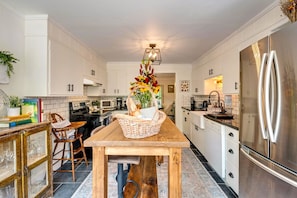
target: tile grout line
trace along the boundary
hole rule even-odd
[[[197,149],[193,143],[189,140],[190,142],[190,147],[193,152],[198,160],[200,161],[207,171],[211,176],[214,180],[219,186],[220,187],[227,197],[237,198],[239,196],[228,186],[227,186],[223,179],[216,173],[216,171],[211,168],[206,159],[201,153],[198,148]],[[222,182],[218,182],[217,179],[218,178],[215,178],[213,174],[210,173],[215,173],[216,176],[219,177]],[[202,157],[204,157],[202,158],[206,161],[203,161],[199,158]],[[228,194],[226,193],[225,189],[229,190],[228,191]],[[229,195],[230,193],[232,196]],[[210,169],[212,170],[209,170]]]

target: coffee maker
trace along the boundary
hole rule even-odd
[[[123,98],[121,97],[117,97],[116,100],[116,109],[118,110],[122,109],[123,103]]]
[[[191,97],[191,110],[195,110],[195,102],[194,97]]]

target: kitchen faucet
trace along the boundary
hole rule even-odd
[[[221,106],[220,103],[221,99],[220,101],[220,95],[218,91],[214,90],[210,92],[209,95],[208,105],[211,105],[210,98],[211,100],[211,95],[213,92],[217,93],[218,97],[218,104],[217,102],[219,108]]]
[[[220,103],[221,114],[222,112],[223,114],[226,113],[225,106],[225,101],[221,99],[220,101],[224,103]]]
[[[226,113],[225,106],[225,101],[221,99],[220,100],[220,95],[218,91],[214,90],[209,93],[209,97],[208,104],[210,105],[211,104],[210,99],[211,99],[211,95],[213,92],[217,93],[218,97],[218,103],[217,101],[218,106],[217,107],[221,109],[221,112],[219,113],[224,113],[222,114]],[[224,103],[221,103],[222,102]]]

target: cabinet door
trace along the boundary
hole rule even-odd
[[[190,137],[190,131],[191,129],[190,126],[191,128],[190,123],[190,114],[188,110],[183,109],[183,132],[189,139]]]
[[[85,59],[83,61],[84,77],[90,80],[92,80],[96,82],[97,80],[97,78],[96,78],[98,74],[96,76],[96,73],[98,73],[98,69],[96,67],[96,63],[89,61]]]
[[[206,75],[207,77],[205,78],[211,78],[222,74],[222,63],[219,61],[213,61],[209,64],[208,65],[206,71]]]
[[[218,123],[208,119],[205,119],[205,156],[209,163],[220,176],[220,177],[224,178],[225,176],[225,146],[224,148],[225,142],[224,144],[222,136],[223,137],[221,128],[221,124]]]
[[[205,133],[204,129],[199,128],[196,124],[192,124],[191,127],[192,125],[192,131],[191,136],[192,134],[192,140],[191,140],[195,146],[200,152],[204,157],[205,155],[205,137],[204,133]]]
[[[21,181],[21,152],[20,154],[21,147],[20,149],[21,144],[20,139],[21,141],[19,134],[16,134],[12,135],[8,135],[0,137],[0,197],[10,197],[11,195],[14,197],[20,197],[22,196],[21,185],[22,185]]]
[[[204,94],[204,84],[203,69],[205,68],[199,68],[195,70],[194,70],[192,74],[192,94]]]
[[[240,65],[239,56],[239,52],[234,49],[235,50],[228,51],[225,55],[226,58],[224,62],[223,61],[224,66],[222,67],[227,68],[223,70],[223,93],[226,94],[238,94],[239,92],[239,69]]]
[[[107,91],[109,95],[127,95],[129,90],[127,87],[129,86],[128,82],[127,81],[126,71],[124,70],[110,70],[106,73],[108,73],[108,91]]]
[[[117,74],[118,76],[117,70],[109,70],[107,73],[108,79],[107,94],[110,95],[117,95],[118,93],[118,89],[117,85],[118,83]]]
[[[49,61],[50,78],[49,89],[49,95],[83,95],[83,64],[84,66],[83,59],[81,56],[71,49],[56,41],[50,40]]]
[[[39,127],[27,130],[25,130],[23,134],[24,146],[24,160],[23,158],[24,166],[24,170],[26,170],[26,174],[24,176],[24,185],[25,189],[24,193],[29,197],[34,197],[44,195],[48,192],[51,187],[51,171],[52,173],[51,166],[51,156],[50,137],[49,133],[50,133],[48,125],[47,126]]]

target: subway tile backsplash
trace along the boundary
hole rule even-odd
[[[240,103],[239,100],[239,96],[238,94],[224,95],[222,94],[224,93],[220,93],[221,100],[222,99],[223,99],[225,103],[225,105],[227,112],[237,115],[239,115],[239,107]],[[208,101],[209,99],[209,95],[196,95],[194,96],[193,96],[196,103],[195,104],[196,107],[200,107],[200,106],[204,100]],[[215,94],[211,95],[211,103],[213,103],[217,102],[217,95],[214,93]]]
[[[44,117],[44,121],[49,119],[48,117],[49,113],[54,113],[52,112],[58,113],[62,116],[67,119],[69,119],[69,109],[68,104],[71,100],[72,101],[94,100],[94,98],[82,97],[43,97],[42,99],[43,103]],[[228,112],[232,111],[232,114],[239,115],[239,107],[240,103],[238,94],[226,95],[222,95],[224,94],[220,93],[221,98],[225,101],[225,105]],[[204,100],[208,101],[209,97],[209,95],[195,95],[194,98],[196,102],[196,107],[200,107],[199,106]],[[211,97],[211,101],[217,101],[217,97],[214,93]],[[110,99],[112,97],[102,97]]]

